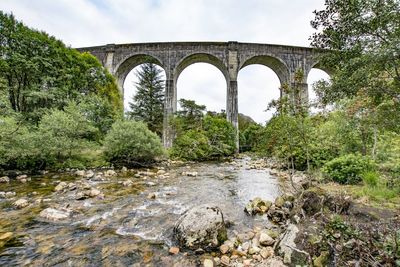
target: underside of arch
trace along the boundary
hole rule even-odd
[[[175,80],[177,81],[178,78],[182,71],[189,66],[196,63],[206,63],[210,64],[214,66],[220,70],[224,76],[227,81],[228,79],[228,71],[226,67],[222,61],[216,57],[212,55],[204,53],[196,53],[198,54],[193,54],[186,57],[177,65],[176,70],[176,75]]]
[[[281,85],[289,81],[290,76],[288,67],[280,60],[274,57],[266,55],[261,55],[259,56],[255,56],[247,60],[241,65],[240,69],[242,69],[247,66],[255,64],[263,65],[271,69],[278,77],[280,81]]]
[[[119,86],[122,88],[125,80],[130,71],[134,69],[136,67],[142,64],[148,63],[152,63],[157,65],[164,69],[164,68],[160,60],[152,56],[144,54],[140,54],[138,55],[134,55],[128,58],[121,63],[117,68],[116,72],[116,78],[117,76]]]

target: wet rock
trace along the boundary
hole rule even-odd
[[[62,191],[68,187],[68,184],[65,182],[61,182],[53,189],[57,192],[58,192]]]
[[[128,187],[133,185],[133,181],[130,179],[123,181],[122,184],[123,186]]]
[[[296,245],[294,241],[296,238],[297,234],[299,230],[296,225],[292,224],[289,224],[279,243],[278,249],[280,254],[282,254],[284,258],[284,263],[286,263],[290,264],[292,261],[293,248],[296,248]]]
[[[203,267],[214,267],[214,262],[210,259],[205,259],[203,263]]]
[[[227,234],[222,212],[219,208],[211,205],[200,205],[185,212],[178,220],[174,228],[174,234],[176,238],[180,243],[183,246],[194,250],[199,248],[210,249],[218,248],[220,244],[227,239]]]
[[[40,212],[39,216],[45,219],[55,221],[63,220],[69,218],[71,214],[71,211],[69,210],[59,210],[52,208],[46,208]]]
[[[256,198],[249,202],[245,207],[245,212],[250,215],[254,215],[258,213],[264,213],[268,211],[272,204],[273,203],[267,200],[262,200],[261,198],[257,197]]]
[[[195,177],[198,175],[198,172],[183,172],[182,175],[186,176]]]
[[[9,183],[10,181],[9,177],[7,176],[2,176],[4,177],[0,177],[0,183]]]
[[[220,252],[223,254],[225,254],[229,252],[230,248],[228,245],[224,244],[220,246]]]
[[[115,176],[118,174],[113,170],[107,170],[104,175],[107,177]]]
[[[265,259],[269,258],[270,257],[274,256],[274,251],[272,247],[264,247],[266,248],[262,248],[260,252],[260,255]]]
[[[230,258],[228,256],[224,255],[221,257],[221,264],[224,266],[229,266],[230,262]]]
[[[169,249],[169,253],[175,255],[179,253],[180,249],[177,247],[172,247]]]
[[[280,196],[275,199],[275,203],[274,203],[276,207],[280,208],[283,207],[283,206],[285,202],[284,198]]]
[[[29,203],[26,199],[19,199],[13,203],[13,206],[18,209],[21,209],[26,207],[30,204]]]
[[[287,218],[287,214],[281,209],[277,208],[273,206],[273,207],[270,208],[267,214],[271,221],[278,224],[285,222],[286,218]]]
[[[92,170],[88,170],[87,172],[86,170],[86,174],[85,172],[84,178],[89,179],[93,178],[95,175],[94,171]]]
[[[86,191],[76,193],[75,199],[78,200],[83,200],[88,198],[99,197],[104,197],[100,190],[93,188],[92,188],[85,190]]]
[[[259,243],[264,246],[270,246],[274,244],[275,242],[275,240],[266,233],[265,232],[261,232],[259,240]]]
[[[85,176],[85,171],[83,170],[77,170],[75,173],[76,176],[81,176],[81,177]]]
[[[16,192],[14,192],[8,191],[10,192],[5,192],[4,196],[6,197],[4,198],[11,198],[16,196]]]
[[[155,199],[156,198],[156,194],[154,193],[149,193],[147,197],[147,199]]]

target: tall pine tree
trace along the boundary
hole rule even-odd
[[[162,132],[163,122],[164,96],[164,82],[161,75],[162,70],[152,63],[147,63],[142,65],[140,69],[137,71],[136,75],[139,81],[136,84],[137,91],[129,104],[131,111],[127,113],[130,118],[147,123],[149,129],[161,136]]]

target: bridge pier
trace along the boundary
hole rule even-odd
[[[164,147],[168,148],[172,147],[172,145],[174,138],[175,134],[172,126],[171,125],[171,120],[175,113],[177,109],[177,100],[176,83],[174,79],[166,79],[165,84],[165,96],[164,105],[163,128],[163,143]]]
[[[238,114],[238,85],[237,80],[230,80],[227,89],[227,95],[226,112],[227,120],[232,124],[235,129],[236,141],[235,139],[236,145],[236,151],[238,154],[239,150],[239,135]]]

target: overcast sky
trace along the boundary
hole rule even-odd
[[[309,46],[309,36],[314,32],[309,23],[313,16],[312,11],[323,9],[325,0],[127,0],[0,0],[0,9],[12,13],[30,27],[46,31],[73,47],[79,47],[101,45],[112,43],[123,43],[169,41],[234,41]],[[265,122],[271,115],[264,112],[268,102],[279,96],[279,80],[272,70],[264,66],[252,65],[241,70],[238,77],[239,95],[239,112],[249,115],[258,122]],[[219,111],[225,109],[226,95],[226,83],[221,72],[213,66],[205,63],[197,63],[184,70],[178,80],[178,98],[192,99],[201,104],[205,104],[209,110]],[[135,75],[131,72],[125,83],[125,103],[129,100],[134,92]],[[323,71],[313,70],[308,77],[309,84],[316,80],[328,77]]]

